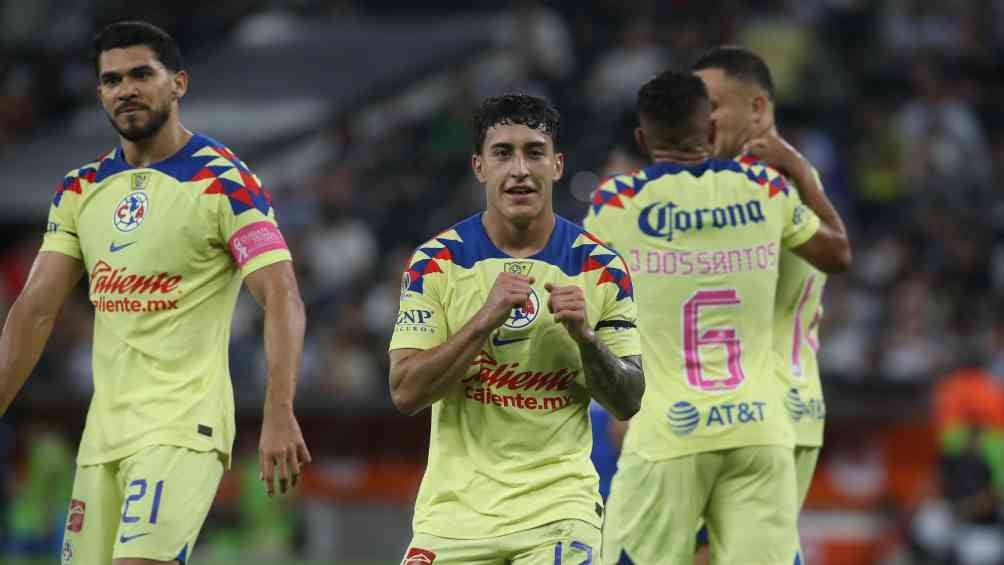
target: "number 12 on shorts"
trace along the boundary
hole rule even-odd
[[[129,485],[129,491],[138,490],[138,492],[134,492],[127,497],[124,504],[121,521],[124,523],[133,523],[141,521],[141,517],[129,515],[129,504],[138,502],[146,496],[148,488],[147,480],[143,479],[138,479],[132,481]],[[163,491],[164,481],[160,480],[155,483],[154,488],[153,499],[148,520],[149,524],[156,524],[162,495]]]
[[[576,541],[569,542],[569,547],[574,550],[585,553],[586,557],[587,558],[577,565],[592,565],[592,548],[588,545],[584,543]],[[554,565],[563,565],[562,559],[563,555],[563,542],[558,542],[554,548]]]

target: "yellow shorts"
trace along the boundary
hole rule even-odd
[[[521,532],[497,537],[473,540],[450,539],[421,533],[415,534],[400,565],[592,565],[594,557],[599,563],[601,536],[600,528],[579,520],[563,520]]]
[[[113,558],[141,558],[164,561],[177,560],[183,563],[187,561],[216,493],[224,468],[221,454],[215,451],[199,452],[186,448],[166,445],[158,445],[145,448],[123,459],[103,464],[79,466],[76,473],[62,548],[62,565],[110,564]]]
[[[612,483],[603,535],[603,563],[608,565],[623,564],[648,565],[689,565],[693,563],[695,535],[702,517],[708,526],[712,559],[715,564],[791,565],[796,551],[796,525],[797,513],[794,464],[791,448],[776,446],[758,446],[713,451],[652,462],[630,453],[622,456]]]
[[[797,487],[797,502],[800,510],[804,503],[810,487],[821,449],[820,447],[796,446],[794,451],[794,455]]]

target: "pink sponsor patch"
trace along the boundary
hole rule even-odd
[[[287,245],[277,227],[270,222],[260,221],[241,228],[229,239],[229,246],[231,253],[240,268],[248,262],[258,256],[269,251],[287,249]]]

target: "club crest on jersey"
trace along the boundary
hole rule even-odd
[[[504,327],[515,330],[520,330],[528,327],[537,319],[540,305],[539,298],[534,289],[531,287],[528,301],[523,306],[514,308],[511,313],[509,318],[503,323]]]
[[[504,270],[509,273],[525,277],[529,277],[533,264],[531,261],[518,261],[516,262],[508,262],[504,263]]]
[[[149,211],[149,199],[146,193],[142,191],[135,191],[126,195],[119,203],[114,211],[113,220],[114,225],[120,232],[130,232],[136,230],[143,222]]]
[[[131,184],[132,190],[144,190],[147,188],[150,177],[150,173],[134,173],[131,178]]]

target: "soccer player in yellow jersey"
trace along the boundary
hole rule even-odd
[[[777,357],[776,369],[785,384],[785,405],[795,431],[795,461],[798,505],[800,509],[805,500],[823,441],[825,408],[816,353],[819,347],[818,327],[822,313],[821,299],[826,274],[788,250],[780,254],[774,318],[774,347]],[[770,69],[761,57],[748,49],[737,46],[721,46],[709,50],[694,63],[693,70],[704,82],[708,89],[715,132],[714,155],[722,159],[741,158],[745,146],[773,165],[784,168],[784,154],[791,151],[778,138],[775,124],[773,98],[774,87]],[[799,554],[796,562],[803,561]]]
[[[847,269],[850,258],[843,227],[804,163],[785,163],[799,184],[799,191],[791,189],[782,175],[759,163],[707,159],[712,135],[708,94],[699,77],[667,70],[644,85],[638,93],[638,142],[654,163],[635,174],[613,176],[596,191],[585,226],[620,252],[635,278],[639,328],[646,362],[646,392],[640,412],[631,422],[611,490],[604,533],[604,563],[687,564],[693,560],[694,534],[700,519],[707,521],[715,563],[790,565],[795,551],[796,513],[792,433],[781,400],[781,383],[775,376],[771,329],[779,253],[789,248],[827,272]]]
[[[407,415],[432,407],[431,442],[427,468],[416,502],[413,538],[402,563],[406,565],[577,565],[599,559],[603,511],[596,472],[590,460],[591,437],[588,408],[593,397],[619,419],[628,419],[637,412],[644,388],[631,278],[622,259],[589,233],[553,212],[552,189],[563,172],[564,156],[556,150],[560,115],[546,100],[528,95],[506,95],[485,99],[475,117],[474,174],[486,187],[487,210],[457,223],[417,249],[403,277],[400,308],[390,345],[390,385],[393,403]]]
[[[276,477],[281,491],[296,483],[302,465],[311,460],[292,408],[305,322],[304,312],[286,246],[276,224],[270,197],[244,163],[220,143],[182,127],[178,106],[189,84],[176,43],[163,30],[141,21],[111,24],[95,37],[93,53],[100,101],[122,144],[92,163],[70,172],[56,188],[44,241],[21,295],[12,307],[0,338],[0,414],[4,413],[39,359],[62,302],[85,273],[95,311],[93,351],[94,391],[78,453],[77,468],[61,554],[63,565],[133,565],[187,563],[230,456],[234,433],[234,401],[228,369],[228,344],[231,318],[242,280],[265,310],[264,332],[269,374],[259,451],[268,494]]]

